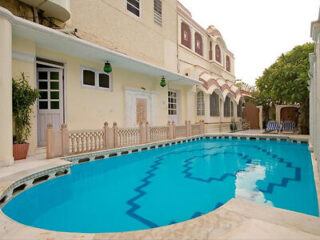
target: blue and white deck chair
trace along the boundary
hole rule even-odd
[[[280,126],[278,122],[276,121],[270,121],[267,123],[266,132],[270,132],[277,131],[277,133],[280,129]]]
[[[295,130],[295,122],[291,121],[284,121],[282,125],[281,130],[283,132],[294,132]]]

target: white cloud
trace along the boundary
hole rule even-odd
[[[236,61],[235,65],[236,71],[236,77],[245,81],[253,85],[256,78],[262,75],[264,69],[270,66],[282,53],[290,50],[295,46],[307,42],[311,42],[310,33],[310,23],[318,18],[319,4],[318,0],[197,0],[180,0],[192,13],[193,17],[199,24],[205,28],[210,25],[214,25],[219,29],[225,40],[228,47],[235,55]]]

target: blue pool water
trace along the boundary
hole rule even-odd
[[[6,204],[2,210],[8,216],[21,223],[32,226],[57,231],[91,233],[130,231],[159,227],[191,219],[214,210],[227,202],[234,197],[312,215],[318,216],[318,207],[310,154],[306,144],[295,144],[287,142],[219,139],[215,140],[202,140],[93,162],[72,166],[70,175],[65,176],[42,183],[20,194]]]

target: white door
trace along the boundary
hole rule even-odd
[[[177,126],[179,123],[179,118],[178,113],[179,109],[178,102],[178,92],[175,90],[170,89],[168,92],[168,109],[169,121],[173,121]]]
[[[63,88],[62,69],[50,68],[37,68],[37,78],[38,88],[40,95],[38,102],[38,146],[46,146],[46,129],[48,124],[52,124],[54,129],[59,129],[63,121]]]

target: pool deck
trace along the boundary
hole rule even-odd
[[[12,220],[0,211],[0,239],[8,240],[31,239],[47,240],[76,239],[145,239],[235,239],[320,239],[320,218],[254,203],[239,199],[231,199],[230,201],[218,209],[214,211],[195,219],[172,225],[148,230],[123,233],[88,234],[55,232],[31,227],[23,225]],[[48,160],[30,157],[28,160],[17,161],[13,166],[0,168],[0,196],[11,185],[18,180],[39,172],[61,167],[69,166],[70,162],[59,159],[54,159]],[[319,178],[316,163],[313,157],[314,173],[317,187],[318,199],[320,199],[319,182]],[[252,136],[257,136],[262,135],[260,130],[251,130],[243,132],[234,133],[234,136],[238,134]],[[305,139],[309,136],[293,135],[289,135],[293,138],[298,139]],[[275,133],[274,136],[282,136]]]

